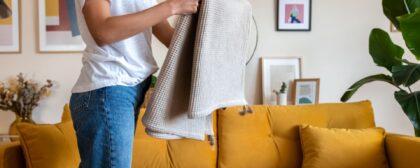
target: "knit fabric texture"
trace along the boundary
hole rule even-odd
[[[186,138],[204,140],[206,135],[213,135],[212,113],[219,108],[242,105],[247,105],[244,92],[244,83],[249,32],[252,13],[251,4],[246,0],[201,0],[198,14],[181,16],[177,23],[175,32],[166,58],[159,75],[155,89],[142,120],[148,134],[153,137],[165,139],[175,139]]]

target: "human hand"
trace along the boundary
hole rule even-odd
[[[196,13],[199,5],[199,0],[166,0],[168,1],[164,1],[170,6],[172,14],[175,15],[186,15]]]

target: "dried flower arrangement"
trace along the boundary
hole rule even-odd
[[[11,111],[15,113],[18,118],[19,116],[22,120],[22,122],[27,122],[34,123],[32,119],[32,113],[33,109],[39,105],[38,102],[42,99],[49,96],[51,91],[53,84],[51,80],[47,80],[47,83],[40,87],[38,83],[32,80],[25,79],[25,78],[21,72],[16,78],[9,80],[8,85],[4,84],[5,83],[0,82],[0,110],[7,111]]]

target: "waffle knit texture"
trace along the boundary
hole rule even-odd
[[[181,16],[177,22],[176,29],[169,51],[161,70],[155,89],[142,120],[148,134],[153,137],[165,139],[177,139],[186,138],[204,140],[206,135],[214,135],[212,123],[212,112],[220,108],[242,105],[247,105],[244,92],[244,83],[249,32],[252,13],[251,6],[247,0],[202,0],[198,14]]]

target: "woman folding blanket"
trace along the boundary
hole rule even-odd
[[[151,37],[153,33],[164,45],[169,46],[174,31],[166,19],[172,15],[185,14],[191,14],[197,12],[198,0],[168,0],[159,4],[154,0],[76,0],[76,9],[78,25],[82,37],[87,46],[83,54],[83,66],[79,77],[72,90],[70,106],[81,159],[80,168],[130,168],[132,159],[132,147],[139,106],[142,104],[145,94],[150,84],[150,77],[158,68],[152,55],[151,46]]]

